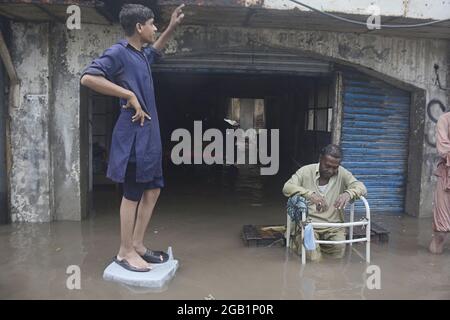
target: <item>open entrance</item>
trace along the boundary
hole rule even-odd
[[[161,196],[174,197],[180,196],[190,197],[194,203],[206,198],[215,199],[221,198],[232,203],[258,206],[273,201],[279,205],[285,201],[281,193],[283,184],[300,166],[317,161],[320,149],[331,141],[331,129],[333,92],[331,78],[326,76],[315,77],[298,75],[174,72],[154,72],[154,79],[163,147],[163,162],[166,187]],[[249,164],[248,159],[249,140],[245,138],[243,146],[236,142],[235,149],[246,152],[246,164],[192,164],[175,165],[171,158],[172,150],[180,141],[171,141],[172,133],[177,129],[186,129],[194,139],[194,123],[201,120],[202,133],[211,128],[219,129],[224,135],[224,142],[227,129],[267,129],[269,149],[267,154],[273,158],[270,142],[270,133],[272,129],[279,129],[279,166],[274,175],[261,175],[260,165]],[[108,208],[117,213],[121,197],[120,187],[106,178],[106,171],[112,132],[120,110],[119,100],[87,91],[85,100],[89,107],[89,191],[93,213],[103,212]],[[211,142],[202,141],[202,150]],[[193,147],[191,156],[195,157]],[[276,220],[282,219],[282,214]]]
[[[203,184],[209,191],[208,184],[214,185],[216,189],[224,184],[217,177],[238,181],[242,178],[251,179],[246,184],[260,185],[260,197],[265,199],[274,198],[279,199],[284,181],[300,166],[317,161],[320,148],[331,142],[332,91],[330,79],[325,77],[317,78],[287,75],[227,74],[208,74],[161,72],[154,75],[157,91],[157,98],[164,148],[166,170],[165,175],[167,179],[176,181],[176,185],[191,184]],[[203,131],[214,127],[226,133],[226,129],[237,127],[244,130],[253,129],[267,129],[270,136],[270,130],[279,129],[279,170],[274,176],[261,176],[258,166],[247,165],[200,165],[184,164],[175,166],[171,160],[171,151],[179,141],[171,141],[171,134],[176,129],[185,128],[194,136],[193,126],[195,121],[202,121]],[[245,150],[248,160],[248,139],[245,145],[237,145],[235,150]],[[202,142],[206,146],[211,142]]]

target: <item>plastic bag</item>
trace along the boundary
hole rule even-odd
[[[314,231],[313,227],[311,223],[309,223],[305,226],[304,233],[304,245],[306,249],[307,250],[312,251],[316,250],[316,244],[315,240]]]

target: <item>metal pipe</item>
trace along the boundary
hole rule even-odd
[[[312,222],[310,223],[314,226],[312,227],[340,227],[342,228],[347,227],[364,225],[368,225],[370,223],[367,221],[357,221],[359,222],[355,222],[351,223],[352,222],[344,223],[320,223]]]
[[[304,245],[304,224],[306,221],[306,215],[304,211],[302,211],[302,215],[301,232],[301,237],[302,255],[301,253],[302,264],[305,265],[306,263],[306,249]]]
[[[361,197],[362,202],[363,201],[366,211],[366,218],[368,222],[368,224],[366,228],[366,236],[367,240],[366,245],[366,263],[369,264],[370,262],[371,257],[370,256],[370,248],[371,236],[371,232],[370,217],[371,219],[370,207],[367,201],[364,197]]]
[[[367,241],[367,238],[357,238],[359,239],[347,240],[341,240],[337,241],[327,240],[315,240],[316,243],[321,244],[344,244],[348,243],[363,242]]]
[[[355,203],[353,202],[350,209],[350,223],[353,223],[354,221],[354,217]],[[354,225],[352,224],[349,229],[349,240],[353,240],[353,227]],[[352,243],[350,243],[350,246],[352,246]]]

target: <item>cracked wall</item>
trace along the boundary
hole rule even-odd
[[[99,27],[95,25],[83,25],[82,31],[76,30],[69,31],[62,25],[55,25],[51,33],[55,35],[51,41],[52,60],[59,62],[52,65],[52,91],[51,95],[52,103],[51,130],[52,146],[51,146],[54,177],[54,204],[55,220],[78,220],[87,214],[86,209],[83,205],[83,185],[82,168],[80,149],[82,133],[79,128],[88,129],[79,122],[85,120],[81,115],[80,104],[80,77],[83,70],[93,59],[99,55],[117,39],[121,38],[121,29],[117,26],[111,28]]]
[[[13,219],[23,221],[80,220],[85,214],[83,207],[83,176],[81,148],[84,125],[80,107],[80,89],[79,78],[84,67],[123,36],[119,26],[83,25],[81,30],[67,30],[64,25],[54,24],[50,29],[52,41],[48,42],[47,24],[29,25],[17,22],[14,26],[14,60],[21,80],[22,100],[19,109],[13,112],[12,131],[13,156],[12,197]],[[259,29],[209,26],[186,26],[180,28],[166,50],[168,54],[191,54],[218,51],[227,48],[250,48],[259,45],[309,54],[315,58],[329,59],[342,64],[360,67],[365,71],[392,83],[408,86],[412,89],[422,89],[425,94],[424,100],[416,104],[418,126],[423,126],[425,135],[417,134],[424,141],[418,141],[421,147],[418,169],[421,173],[410,178],[409,184],[418,184],[418,204],[407,213],[419,216],[431,215],[431,199],[433,184],[431,173],[436,159],[436,149],[426,143],[425,136],[434,134],[434,124],[426,115],[426,108],[421,105],[437,98],[447,103],[447,95],[434,85],[434,63],[438,63],[442,70],[448,70],[448,42],[440,40],[377,36],[373,35],[356,35],[352,33],[296,31],[285,29]],[[445,71],[441,76],[443,86],[447,84]]]
[[[20,97],[21,101],[18,108],[11,110],[11,125],[12,165],[10,178],[11,190],[11,221],[47,222],[52,220],[51,206],[52,196],[49,138],[49,108],[48,99],[49,85],[48,80],[49,76],[48,61],[49,57],[48,46],[48,24],[12,23],[13,36],[12,51],[13,62],[16,67],[21,87]]]
[[[418,201],[417,205],[406,205],[409,215],[424,217],[431,216],[432,198],[435,181],[432,174],[438,158],[435,147],[427,141],[427,137],[434,140],[435,122],[427,116],[427,108],[430,101],[437,100],[447,105],[447,96],[446,92],[438,88],[435,83],[434,64],[439,64],[441,72],[441,80],[444,87],[448,82],[446,72],[448,65],[449,42],[443,40],[407,38],[320,31],[315,32],[291,30],[229,28],[210,26],[205,27],[195,26],[185,26],[178,30],[176,37],[169,45],[168,52],[173,54],[177,53],[190,54],[219,51],[223,48],[236,47],[251,48],[253,44],[275,48],[306,53],[315,58],[330,59],[338,63],[359,68],[365,72],[391,83],[402,87],[413,92],[413,99],[417,91],[425,91],[425,105],[419,103],[420,99],[416,97],[413,116],[417,129],[424,132],[417,142],[417,133],[412,133],[413,141],[411,157],[419,172],[412,172],[408,178],[408,184],[420,186],[408,190],[420,189],[407,197],[407,201]],[[419,150],[421,154],[417,154],[414,149]]]

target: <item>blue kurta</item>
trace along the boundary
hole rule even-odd
[[[158,179],[162,179],[162,148],[159,124],[155,100],[153,81],[150,66],[161,54],[152,47],[147,47],[140,51],[129,45],[126,40],[121,40],[104,52],[102,56],[96,59],[84,70],[82,74],[100,75],[120,86],[133,92],[136,96],[144,111],[151,116],[151,120],[145,119],[144,126],[140,126],[140,121],[133,123],[132,118],[136,111],[131,107],[126,109],[121,107],[128,102],[124,99],[120,99],[121,112],[113,131],[107,174],[107,177],[116,182],[123,183],[127,166],[130,159],[131,149],[135,144],[136,182],[148,182]]]

